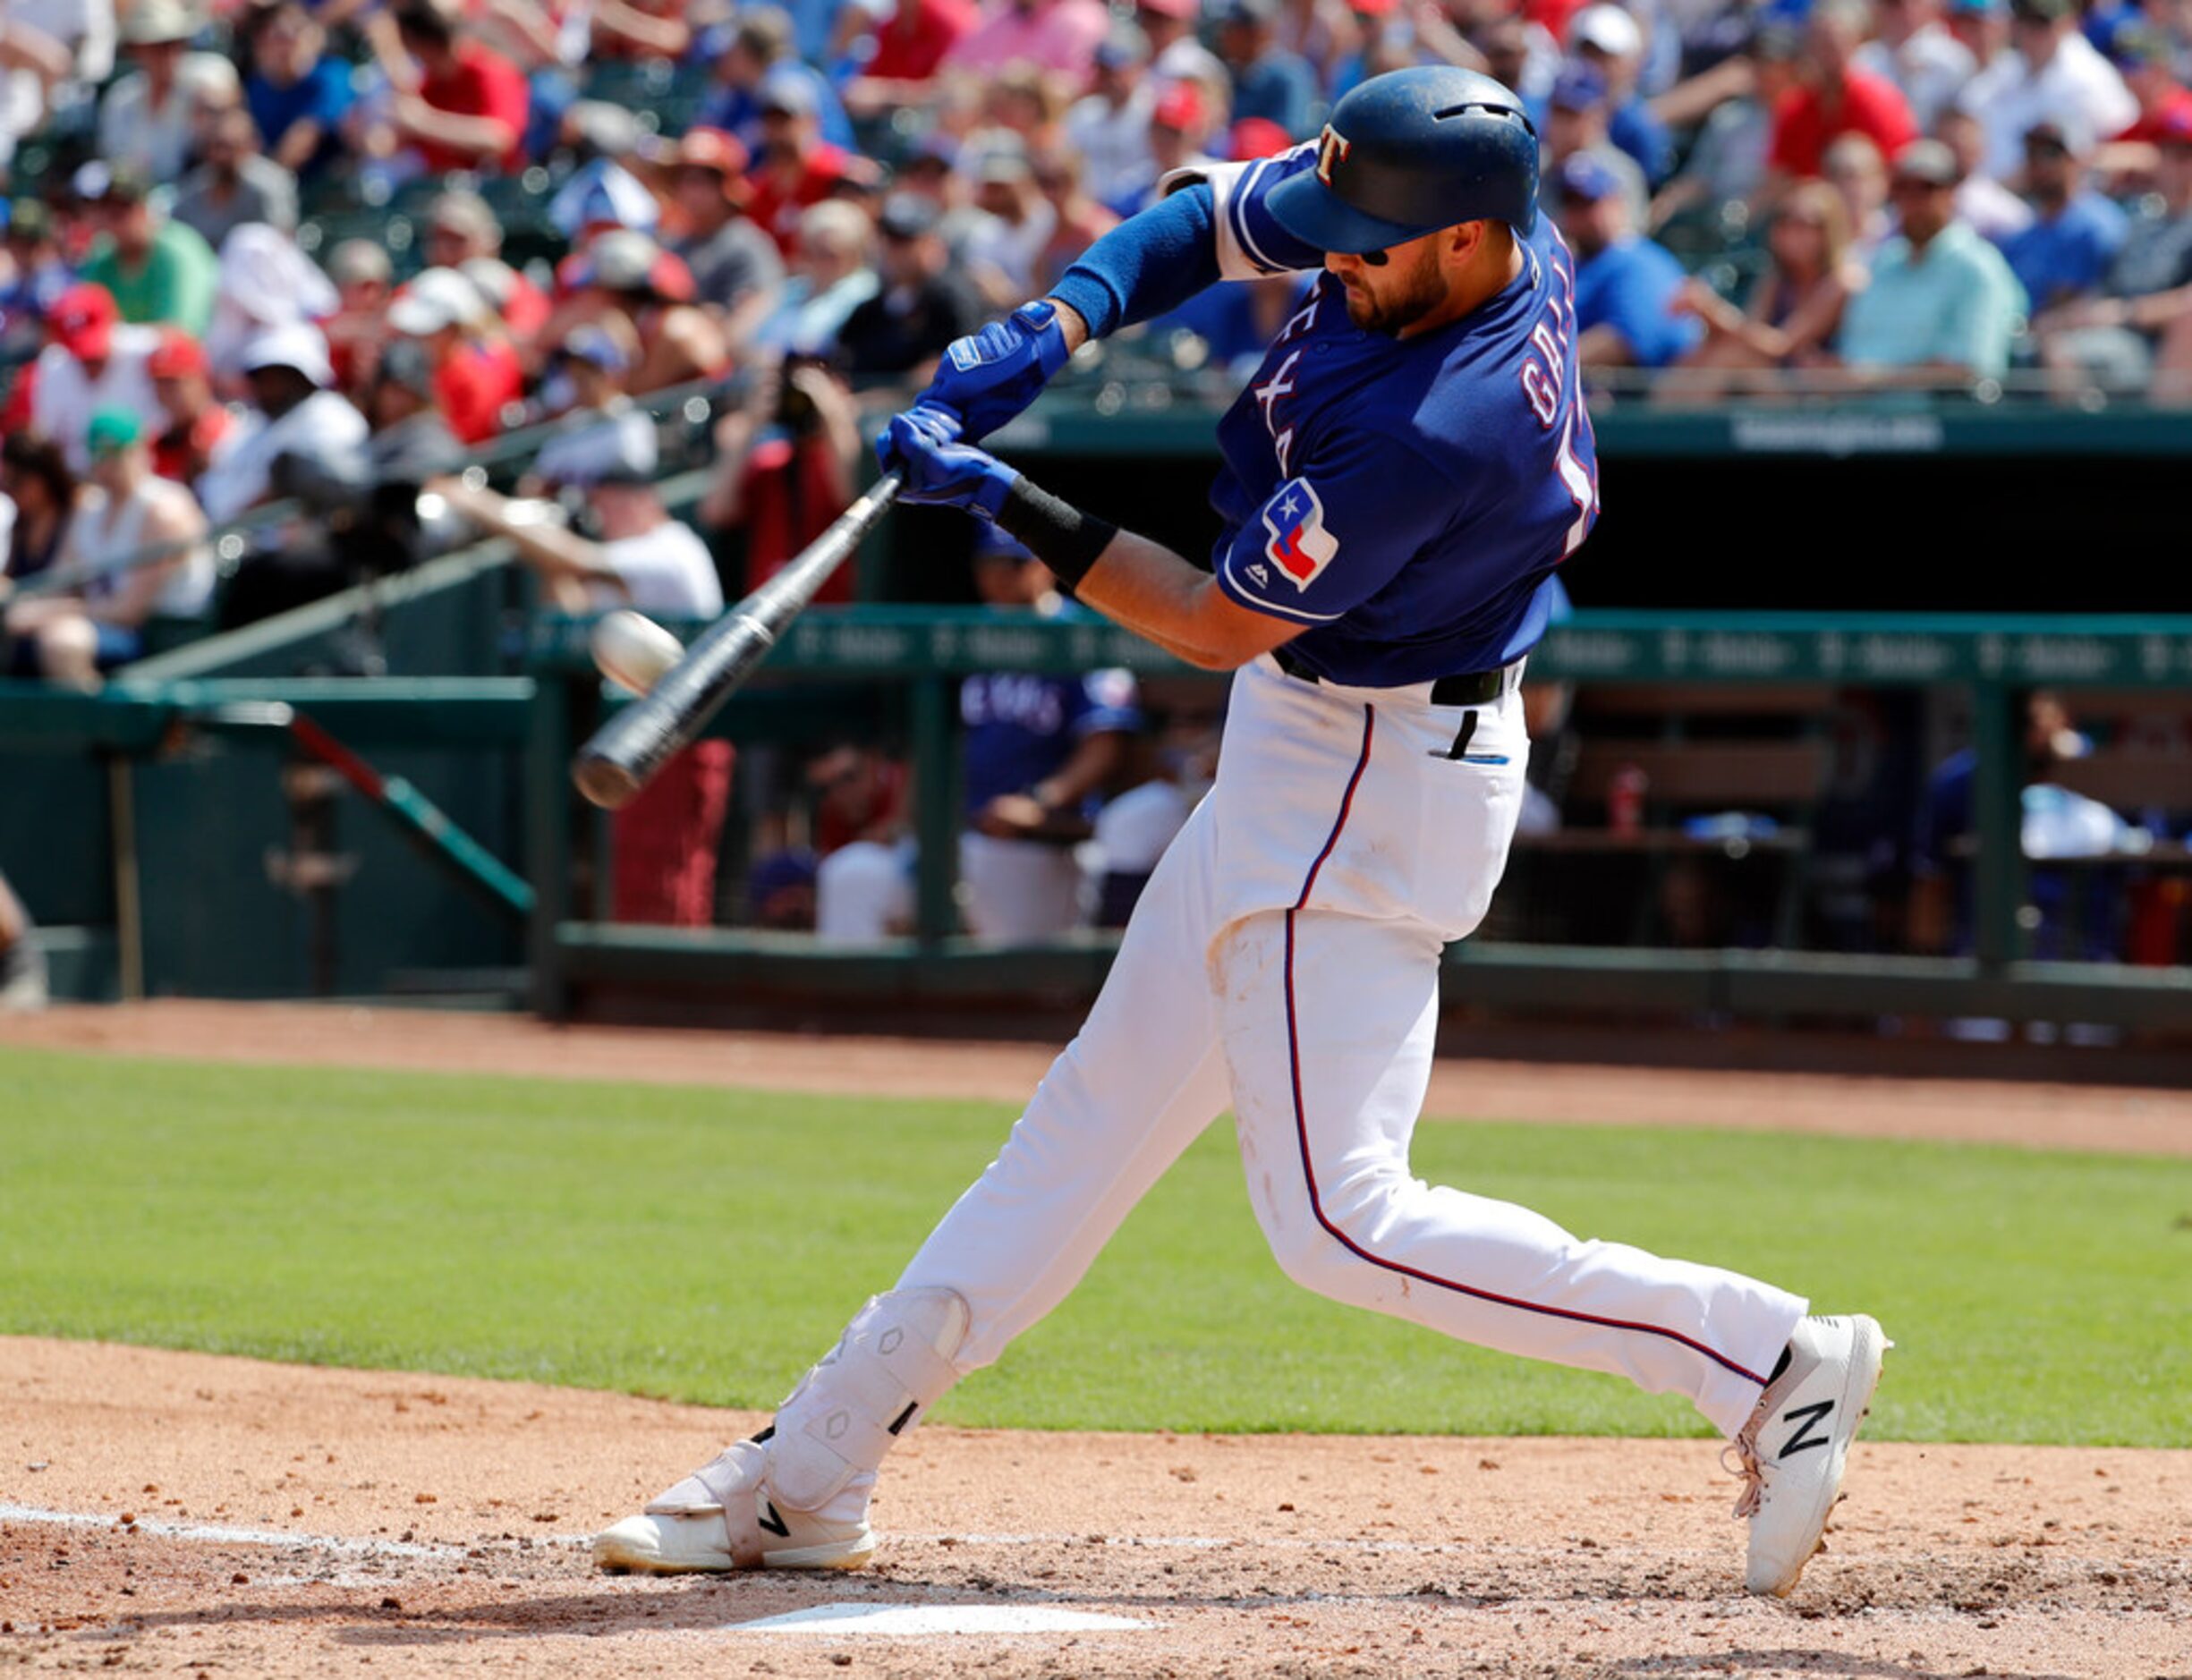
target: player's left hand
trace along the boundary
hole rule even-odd
[[[900,499],[912,504],[960,506],[982,518],[994,520],[1020,474],[974,445],[959,442],[960,426],[956,417],[943,410],[921,404],[895,416],[877,441],[878,460],[886,471],[898,470],[906,476]]]

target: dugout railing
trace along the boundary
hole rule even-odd
[[[1449,953],[1447,1000],[1498,1006],[1682,1013],[1737,1018],[1954,1016],[2099,1022],[2162,1031],[2192,1030],[2192,967],[2035,960],[2026,953],[2017,702],[2026,690],[2192,694],[2192,618],[2061,618],[1580,611],[1532,657],[1531,677],[1588,685],[1958,687],[1967,690],[1974,749],[1972,952],[1960,957],[1830,954],[1787,948],[1696,950],[1468,940]],[[536,1004],[545,1014],[565,1014],[598,988],[687,989],[784,997],[855,994],[887,1002],[1086,992],[1099,981],[1116,939],[1092,932],[1009,949],[980,946],[958,935],[953,878],[959,818],[954,696],[958,677],[978,671],[1080,672],[1113,665],[1155,675],[1185,668],[1129,634],[1099,623],[1060,623],[962,610],[859,607],[810,614],[785,640],[753,687],[736,698],[713,733],[750,742],[771,739],[810,689],[900,689],[919,853],[915,931],[885,945],[839,949],[782,933],[641,928],[607,921],[573,892],[574,861],[599,841],[599,819],[574,798],[566,772],[571,752],[609,706],[576,622],[545,620],[536,631],[527,819],[535,899],[529,945]],[[2152,802],[2183,806],[2192,790],[2160,788]],[[2149,858],[2150,868],[2182,868],[2179,846]]]

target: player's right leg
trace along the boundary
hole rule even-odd
[[[872,1299],[783,1404],[764,1437],[741,1443],[596,1539],[595,1557],[603,1567],[668,1573],[758,1567],[854,1567],[866,1561],[874,1543],[865,1513],[881,1459],[957,1379],[995,1360],[1009,1341],[1064,1300],[1128,1211],[1227,1103],[1227,1079],[1206,965],[1212,899],[1211,820],[1205,810],[1192,819],[1155,872],[1133,917],[1107,982],[1083,1030],[1053,1065],[991,1165],[947,1214],[889,1293]]]

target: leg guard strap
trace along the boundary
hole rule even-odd
[[[876,1472],[891,1444],[958,1379],[951,1358],[966,1336],[971,1316],[964,1300],[950,1289],[925,1288],[888,1293],[871,1299],[848,1327],[836,1349],[815,1366],[778,1411],[775,1436],[768,1446],[770,1489],[791,1508],[811,1512],[824,1505],[860,1473]]]

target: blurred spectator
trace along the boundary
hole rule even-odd
[[[1893,82],[1903,94],[1919,130],[1929,133],[1979,66],[1970,48],[1956,38],[1941,21],[1942,0],[1876,0],[1874,17],[1878,35],[1856,48],[1850,62],[1864,72]]]
[[[0,16],[0,176],[8,171],[19,141],[45,126],[57,98],[103,80],[112,66],[114,17],[109,0],[13,0]]]
[[[731,365],[730,344],[719,320],[692,302],[692,280],[683,263],[645,233],[621,229],[600,235],[579,259],[567,276],[572,293],[547,330],[551,342],[561,339],[570,321],[619,314],[631,328],[633,342],[642,347],[642,357],[627,379],[627,388],[638,396],[694,381],[723,378]]]
[[[1549,95],[1544,139],[1545,164],[1556,182],[1567,159],[1585,152],[1598,157],[1621,178],[1623,192],[1632,203],[1644,203],[1650,185],[1642,163],[1612,143],[1610,131],[1610,95],[1603,72],[1593,65],[1575,64],[1564,67]]]
[[[1230,77],[1223,64],[1199,41],[1196,27],[1200,14],[1200,0],[1135,0],[1134,18],[1151,44],[1151,77],[1162,90],[1184,81],[1196,85],[1208,99],[1224,100],[1230,87]]]
[[[1823,161],[1823,177],[1842,199],[1850,230],[1849,255],[1867,268],[1896,228],[1890,204],[1890,173],[1878,148],[1866,136],[1855,132],[1841,136],[1828,147]]]
[[[966,250],[969,275],[993,306],[1002,309],[1034,293],[1038,262],[1051,240],[1057,215],[1036,184],[1032,166],[1025,152],[1016,146],[991,148],[981,160],[974,202],[990,218],[969,240]]]
[[[1674,309],[1685,276],[1673,256],[1636,231],[1637,205],[1609,149],[1578,152],[1565,163],[1559,174],[1561,228],[1576,255],[1575,299],[1577,361],[1585,369],[1664,367],[1695,346],[1703,335],[1700,323]]]
[[[1865,0],[1821,0],[1810,17],[1795,91],[1785,97],[1777,111],[1770,154],[1770,193],[1778,182],[1820,175],[1826,148],[1839,134],[1864,133],[1890,163],[1918,133],[1910,108],[1897,84],[1856,66],[1854,56],[1870,23]]]
[[[35,925],[4,876],[0,876],[0,1013],[26,1013],[44,1008],[48,999],[48,973],[44,951],[30,939]]]
[[[48,344],[30,368],[19,376],[4,415],[0,415],[0,433],[25,428],[60,445],[72,471],[81,474],[89,467],[85,434],[93,412],[109,407],[129,408],[148,426],[157,425],[162,415],[147,369],[147,360],[159,340],[157,329],[122,323],[111,293],[97,284],[84,282],[62,294],[47,316]]]
[[[2121,30],[2116,35],[2111,55],[2138,106],[2138,117],[2116,136],[2099,161],[2101,167],[2113,176],[2136,177],[2151,169],[2154,161],[2149,149],[2158,145],[2165,130],[2181,120],[2192,120],[2192,96],[2176,72],[2171,42],[2165,34],[2143,25]]]
[[[717,86],[699,111],[695,125],[729,132],[751,152],[761,151],[766,136],[768,106],[772,99],[786,101],[811,119],[820,140],[850,152],[857,144],[845,114],[829,81],[801,59],[795,48],[794,21],[781,7],[764,4],[741,10],[732,38],[717,64]]]
[[[1146,35],[1132,22],[1117,23],[1095,53],[1092,91],[1068,109],[1065,123],[1065,135],[1084,160],[1083,185],[1095,199],[1108,204],[1141,189],[1154,174],[1148,132],[1158,90],[1148,72],[1150,47]]]
[[[551,312],[551,302],[540,287],[502,259],[504,230],[492,208],[475,191],[453,188],[434,197],[422,218],[425,255],[429,265],[456,269],[479,288],[494,309],[509,337],[519,345],[529,344],[546,323]]]
[[[1108,14],[1100,0],[990,0],[975,27],[946,52],[940,64],[944,71],[991,76],[1016,63],[1025,63],[1065,77],[1077,89],[1086,83],[1096,49],[1109,29]]]
[[[433,367],[438,406],[448,426],[460,440],[473,446],[498,435],[523,395],[523,372],[518,356],[477,286],[458,269],[438,267],[425,270],[399,291],[388,307],[385,322],[389,332],[420,342]]]
[[[0,257],[0,355],[13,362],[33,358],[45,340],[45,316],[76,279],[61,252],[50,211],[42,201],[22,198],[7,206],[4,252]]]
[[[692,46],[693,33],[684,16],[685,7],[676,0],[596,0],[587,10],[590,23],[590,50],[600,58],[641,60],[658,59],[674,61],[683,58]]]
[[[827,358],[835,352],[840,330],[852,312],[875,295],[881,282],[870,259],[873,229],[865,212],[854,204],[827,200],[809,208],[800,218],[787,280],[777,309],[755,332],[755,349],[781,354]]]
[[[1281,0],[1221,0],[1217,12],[1219,52],[1230,73],[1232,87],[1231,114],[1235,119],[1254,117],[1274,122],[1296,140],[1308,136],[1319,102],[1317,74],[1305,58],[1279,46],[1276,36]]]
[[[457,0],[398,0],[391,13],[397,44],[416,70],[399,62],[388,69],[394,90],[384,115],[368,123],[367,151],[391,166],[396,179],[461,170],[496,172],[518,168],[530,112],[530,86],[516,66],[466,33]]]
[[[103,408],[94,414],[87,432],[90,465],[55,563],[58,567],[88,568],[94,574],[67,593],[16,601],[5,612],[5,630],[15,641],[13,675],[39,675],[54,683],[87,691],[99,687],[102,674],[140,657],[143,624],[155,614],[188,618],[203,612],[210,598],[215,574],[210,553],[202,541],[207,523],[187,488],[154,474],[140,420],[125,408]],[[166,557],[128,565],[155,549]]]
[[[56,558],[79,494],[76,478],[58,444],[24,429],[11,430],[0,444],[0,494],[13,508],[1,573],[12,584],[21,584],[47,569]]]
[[[241,360],[251,403],[235,442],[197,482],[198,497],[208,518],[218,526],[273,497],[275,464],[285,455],[319,464],[352,457],[363,442],[368,429],[364,419],[348,401],[329,387],[334,378],[324,337],[315,327],[299,323],[268,330],[246,347]],[[263,552],[246,564],[246,573],[267,561]]]
[[[546,491],[588,487],[606,473],[651,479],[658,468],[659,451],[655,420],[633,403],[624,385],[636,360],[633,344],[622,341],[611,322],[622,323],[614,315],[600,322],[580,323],[549,353],[550,376],[543,390],[553,413],[565,421],[562,430],[541,447],[528,477]]]
[[[856,406],[844,380],[818,361],[794,359],[760,369],[743,403],[727,412],[716,428],[717,462],[696,518],[726,548],[743,551],[743,566],[732,573],[742,595],[760,587],[820,535],[855,497],[855,473],[866,452]],[[854,598],[855,568],[849,564],[837,569],[815,598],[823,605],[845,604]]]
[[[2003,372],[2025,301],[2021,288],[1998,250],[1954,216],[1958,170],[1953,155],[1939,141],[1915,141],[1896,162],[1891,191],[1903,233],[1890,241],[1873,267],[1872,281],[1847,307],[1840,351],[1857,385],[1958,385]]]
[[[340,242],[327,257],[327,272],[337,293],[336,312],[323,326],[338,389],[361,393],[371,378],[385,331],[384,318],[394,293],[394,265],[385,247],[370,240],[355,239]]]
[[[1064,121],[1073,101],[1062,78],[1031,64],[1009,66],[984,84],[981,126],[966,137],[967,153],[978,159],[987,156],[991,145],[1029,152],[1064,142]]]
[[[872,24],[872,50],[844,92],[845,104],[862,116],[880,115],[894,108],[921,108],[933,102],[939,69],[948,50],[974,28],[979,14],[972,0],[898,0]]]
[[[1662,188],[1652,203],[1650,225],[1654,230],[1686,214],[1749,203],[1762,197],[1777,107],[1794,90],[1799,37],[1785,26],[1761,29],[1749,47],[1750,89],[1719,104],[1702,124],[1678,174]]]
[[[213,114],[236,105],[242,95],[234,66],[218,54],[190,51],[189,44],[205,27],[205,18],[178,0],[132,0],[120,18],[120,37],[124,56],[132,67],[108,89],[100,104],[98,157],[110,167],[131,169],[151,180],[172,182],[183,174],[199,153],[205,123]]]
[[[2192,113],[2161,131],[2156,195],[2140,205],[2104,280],[2100,298],[2062,305],[2041,314],[2034,324],[2043,364],[2057,375],[2082,374],[2114,389],[2147,389],[2155,402],[2181,403],[2192,397]],[[2058,378],[2060,394],[2074,395],[2077,379]]]
[[[172,213],[174,222],[194,230],[217,251],[232,231],[247,223],[266,224],[286,234],[294,234],[298,222],[297,182],[288,171],[260,153],[258,132],[247,110],[236,106],[212,117],[207,130],[203,165],[181,182]]]
[[[2115,69],[2093,47],[2077,28],[2075,0],[2011,0],[2009,26],[2011,48],[1984,65],[1962,91],[1958,104],[1978,118],[1987,132],[1985,173],[2006,182],[2015,179],[2023,162],[2022,138],[2033,126],[2052,121],[2082,148],[2122,132],[2139,117],[2138,106]]]
[[[1055,148],[1038,153],[1032,161],[1034,182],[1053,214],[1051,234],[1036,261],[1034,292],[1043,292],[1092,243],[1120,219],[1084,190],[1081,158],[1066,148]]]
[[[197,232],[172,219],[151,202],[149,182],[132,165],[110,166],[96,161],[80,168],[72,183],[78,199],[88,206],[103,235],[81,269],[83,280],[105,287],[114,298],[123,320],[135,325],[174,324],[201,336],[210,326],[217,287],[218,260],[213,250]]]
[[[161,328],[159,343],[148,358],[147,369],[164,414],[164,424],[152,435],[151,464],[158,475],[188,485],[194,484],[236,440],[240,428],[234,413],[215,399],[210,382],[210,365],[202,344],[180,328]]]
[[[1865,284],[1864,272],[1849,261],[1847,215],[1840,196],[1823,181],[1797,182],[1776,205],[1766,237],[1771,263],[1758,278],[1746,306],[1738,309],[1695,276],[1684,283],[1674,301],[1677,311],[1695,316],[1704,326],[1705,340],[1682,359],[1682,371],[1663,380],[1657,395],[1706,401],[1732,390],[1772,390],[1780,370],[1817,365],[1838,329],[1848,299]]]
[[[843,364],[853,376],[897,375],[913,384],[925,383],[947,344],[978,329],[987,312],[983,300],[968,279],[951,266],[934,206],[915,195],[900,193],[887,199],[879,219],[879,292],[850,312],[837,337]]]
[[[326,33],[302,0],[279,0],[249,13],[246,27],[251,67],[243,85],[244,99],[269,157],[302,181],[314,180],[343,154],[342,128],[354,98],[350,65],[327,51]]]
[[[1572,19],[1567,42],[1580,64],[1603,77],[1608,107],[1607,133],[1613,144],[1636,162],[1650,185],[1656,187],[1670,174],[1674,154],[1671,139],[1638,90],[1644,64],[1644,39],[1636,18],[1619,5],[1602,3],[1586,6]]]
[[[2028,225],[1999,242],[2035,313],[2088,294],[2098,287],[2126,234],[2125,215],[2105,198],[2084,186],[2082,164],[2060,124],[2043,122],[2028,131],[2025,140],[2025,190],[2036,215]]]
[[[558,189],[548,206],[548,218],[566,241],[582,246],[600,232],[619,227],[650,233],[659,225],[662,206],[655,194],[619,162],[608,157],[595,157],[573,173]]]
[[[432,361],[424,346],[413,340],[398,340],[386,347],[365,394],[364,412],[370,430],[365,449],[375,482],[418,486],[457,469],[463,462],[465,448],[450,428],[439,409]]]
[[[1935,126],[1934,137],[1948,144],[1963,175],[1956,199],[1957,216],[1984,236],[1998,243],[2030,225],[2034,217],[2030,205],[2004,184],[1984,172],[1986,148],[1985,131],[1976,117],[1958,108],[1943,113]]]
[[[694,301],[716,317],[734,353],[742,349],[761,320],[774,309],[784,280],[784,264],[774,242],[743,213],[750,191],[744,178],[748,159],[737,140],[718,131],[696,128],[684,134],[672,157],[670,180],[675,201],[687,230],[673,248],[692,276]]]
[[[750,180],[753,192],[746,211],[787,256],[801,210],[837,193],[843,183],[872,182],[879,174],[871,162],[821,138],[813,98],[803,81],[777,79],[764,85],[760,102],[760,140]]]
[[[988,944],[1020,943],[1065,933],[1081,921],[1082,871],[1073,847],[1091,836],[1099,797],[1124,762],[1128,741],[1141,723],[1134,679],[1125,671],[1099,671],[1076,678],[1011,672],[971,676],[960,687],[967,824],[958,850],[962,904],[970,933]],[[909,841],[850,843],[822,859],[816,882],[817,934],[826,940],[868,944],[904,930],[912,922],[914,846]],[[1048,570],[1004,534],[985,526],[977,552],[975,577],[982,598],[992,607],[1056,615],[1067,610]]]
[[[1149,130],[1151,172],[1137,189],[1108,206],[1121,217],[1131,216],[1160,198],[1161,180],[1173,171],[1198,167],[1215,161],[1205,149],[1212,128],[1209,98],[1197,81],[1181,80],[1163,89],[1153,104]]]
[[[599,539],[582,536],[548,514],[540,504],[516,501],[453,477],[429,484],[456,514],[493,536],[507,539],[540,579],[547,599],[563,613],[589,614],[627,606],[650,616],[675,621],[715,619],[725,608],[720,582],[706,546],[692,529],[668,515],[653,484],[639,473],[623,470],[599,475],[588,498]]]

